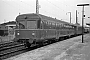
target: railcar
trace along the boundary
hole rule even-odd
[[[89,27],[85,27],[84,29],[84,33],[89,33]]]
[[[73,25],[77,28],[76,29],[75,33],[76,31],[76,35],[82,35],[82,26],[78,25]],[[85,27],[83,27],[83,33],[89,33],[89,28]]]
[[[46,15],[36,14],[23,14],[16,17],[16,25],[15,36],[17,41],[22,42],[29,45],[30,46],[32,44],[41,44],[46,41],[50,41],[54,39],[59,39],[61,37],[69,36],[74,35],[76,30],[76,26],[75,26],[72,24],[59,20],[55,18],[44,16]]]
[[[76,34],[77,35],[81,35],[82,33],[82,26],[78,25],[74,25],[76,26],[76,32],[75,30]]]

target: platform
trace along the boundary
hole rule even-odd
[[[4,60],[90,60],[90,34],[86,34],[85,36],[84,34],[84,43],[81,42],[81,36],[76,37],[72,38],[59,42],[46,46],[33,50],[25,53],[19,54],[21,55],[14,56],[10,58]]]

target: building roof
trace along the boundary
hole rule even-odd
[[[5,23],[0,24],[1,25],[5,25],[3,26],[10,25],[15,25],[17,23],[14,21],[10,21]]]

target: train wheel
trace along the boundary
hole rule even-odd
[[[27,41],[26,40],[25,46],[29,48],[30,48],[31,44]]]

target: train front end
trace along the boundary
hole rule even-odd
[[[27,14],[25,15],[26,14],[17,16],[16,21],[17,26],[16,24],[15,37],[15,39],[19,42],[28,44],[28,43],[30,44],[35,43],[33,42],[37,39],[39,39],[40,34],[39,36],[40,29],[39,31],[39,26],[40,22],[39,24],[40,20],[41,19],[37,16],[39,15],[33,14]]]

